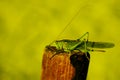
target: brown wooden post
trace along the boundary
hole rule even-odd
[[[86,80],[87,73],[88,69],[89,61],[86,57],[85,54],[80,51],[78,52],[71,52],[74,54],[64,52],[56,53],[58,52],[54,47],[48,46],[50,47],[46,47],[46,48],[43,55],[42,66],[42,75],[41,80]],[[56,55],[53,58],[53,56],[55,53]],[[89,58],[89,53],[88,56]]]

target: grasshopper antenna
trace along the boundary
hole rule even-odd
[[[56,39],[58,39],[59,36],[69,27],[73,20],[77,17],[81,10],[81,8],[82,8],[86,7],[85,6],[81,7],[78,11],[72,18],[64,28],[60,33],[59,33],[55,40],[50,43],[51,45],[54,41],[55,42]]]

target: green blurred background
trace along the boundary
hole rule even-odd
[[[96,41],[113,42],[115,45],[115,47],[110,49],[106,49],[107,52],[103,53],[99,52],[92,52],[91,54],[91,58],[87,80],[120,80],[120,46],[120,37],[119,39],[120,33],[120,0],[0,0],[0,80],[40,80],[41,70],[42,57],[45,45],[49,44],[50,43],[55,40],[58,35],[62,32],[64,28],[69,22],[79,9],[81,10],[77,16],[66,29],[57,39],[69,38],[70,39],[76,39],[78,38],[86,32],[88,31],[90,33],[90,37],[89,40]]]

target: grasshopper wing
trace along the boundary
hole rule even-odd
[[[87,47],[96,48],[110,48],[114,47],[114,44],[113,43],[105,42],[95,42],[89,41],[86,43]]]

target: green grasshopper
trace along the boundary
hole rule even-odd
[[[54,41],[53,43],[46,47],[50,49],[51,49],[52,47],[55,52],[50,58],[51,59],[56,55],[62,53],[69,53],[70,62],[74,68],[75,70],[75,74],[73,78],[71,79],[74,80],[86,80],[86,78],[88,70],[89,63],[90,59],[90,55],[89,52],[92,51],[97,51],[106,52],[102,49],[106,48],[110,48],[114,47],[114,44],[113,43],[105,42],[100,42],[88,41],[89,33],[90,32],[87,32],[79,38],[75,40],[71,40],[67,39],[59,40]]]
[[[99,42],[89,41],[88,42],[89,32],[87,32],[79,38],[75,40],[64,39],[62,40],[57,40],[52,44],[48,46],[52,46],[57,47],[55,48],[59,51],[69,52],[68,53],[73,51],[77,51],[75,50],[80,51],[81,51],[85,53],[86,57],[87,55],[87,53],[91,51],[95,51],[106,52],[103,50],[96,50],[94,49],[99,49],[110,48],[114,47],[114,44],[113,43],[103,42]],[[57,54],[53,55],[54,56]]]

